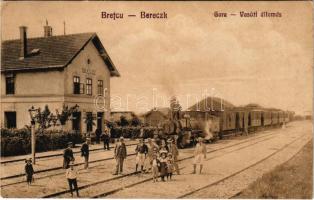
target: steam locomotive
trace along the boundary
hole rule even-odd
[[[281,110],[272,108],[264,108],[253,105],[249,105],[244,107],[235,107],[228,109],[200,111],[182,111],[174,113],[169,121],[164,122],[163,126],[164,134],[168,136],[176,136],[178,146],[182,148],[192,145],[197,137],[203,137],[206,141],[211,142],[231,134],[239,134],[253,132],[262,129],[276,127],[280,127],[287,123],[293,119],[294,112]]]

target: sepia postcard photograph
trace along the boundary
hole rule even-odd
[[[313,3],[309,1],[1,1],[1,103],[0,112],[1,150],[1,198],[50,198],[167,199],[313,199]]]

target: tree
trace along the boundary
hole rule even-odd
[[[63,105],[62,110],[60,114],[57,108],[56,111],[57,119],[59,120],[62,127],[66,124],[66,120],[67,122],[75,111],[76,112],[79,106],[77,105],[70,107],[64,104]]]
[[[120,118],[120,126],[124,127],[122,126],[128,126],[129,124],[129,123],[124,115],[121,115]]]
[[[45,105],[44,109],[42,112],[40,107],[39,109],[38,107],[38,111],[36,115],[35,114],[35,118],[37,122],[39,125],[39,129],[42,130],[46,129],[52,126],[51,122],[53,121],[53,115],[50,111],[48,105]]]
[[[138,126],[142,124],[140,119],[134,114],[132,114],[131,125],[132,126]]]

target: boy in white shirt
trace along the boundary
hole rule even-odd
[[[66,171],[66,177],[68,181],[69,186],[72,198],[73,196],[73,186],[75,191],[76,190],[77,197],[79,197],[79,192],[77,184],[77,171],[74,167],[74,162],[70,162],[69,167]]]

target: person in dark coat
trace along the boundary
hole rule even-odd
[[[110,134],[108,129],[105,129],[103,135],[102,133],[102,137],[104,144],[104,150],[110,150],[109,144],[110,140]]]
[[[115,171],[114,175],[118,175],[118,173],[122,174],[123,172],[123,164],[125,157],[126,159],[127,153],[126,146],[124,142],[124,138],[122,137],[121,136],[119,142],[116,146],[114,150],[114,156],[116,160],[116,173]]]
[[[180,175],[179,167],[178,165],[178,161],[179,151],[177,147],[176,142],[174,139],[169,139],[168,141],[168,145],[169,153],[171,153],[173,161],[173,165],[175,168],[175,172],[176,170],[177,175]]]
[[[161,150],[163,151],[160,151],[161,158],[159,159],[160,163],[160,176],[162,181],[165,181],[165,177],[167,174],[167,151]]]
[[[81,156],[84,157],[84,163],[85,161],[84,168],[85,169],[89,168],[88,167],[89,157],[89,145],[91,140],[90,138],[86,138],[85,144],[84,142],[81,148]]]
[[[29,159],[26,159],[25,172],[26,178],[28,185],[32,185],[31,184],[33,180],[34,168],[33,170],[32,162],[31,158],[27,158]]]
[[[102,132],[98,127],[95,131],[96,139],[96,143],[99,144],[100,144],[100,138],[102,134]]]
[[[135,172],[137,172],[139,164],[141,167],[141,172],[144,172],[144,165],[146,157],[148,152],[148,148],[146,144],[144,142],[142,138],[140,140],[139,138],[139,143],[136,147],[135,151],[137,155],[136,158],[136,168]]]
[[[64,156],[63,168],[65,169],[69,168],[69,163],[72,161],[74,161],[73,150],[71,149],[72,145],[72,142],[70,142],[69,141],[68,146],[64,151],[63,158]]]

